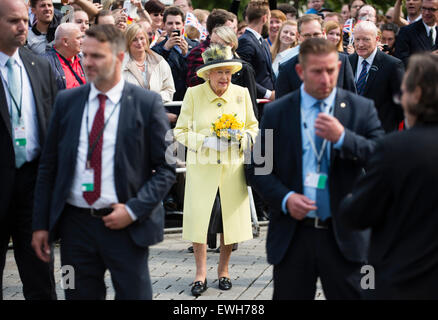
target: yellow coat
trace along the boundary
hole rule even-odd
[[[248,138],[247,134],[250,134],[254,142],[258,132],[258,123],[254,115],[251,99],[247,89],[230,83],[226,92],[219,98],[210,87],[209,81],[200,85],[187,89],[181,110],[174,132],[176,140],[185,145],[188,149],[186,163],[187,167],[183,221],[183,239],[198,243],[206,243],[209,222],[213,205],[218,188],[220,193],[225,245],[252,239],[251,217],[248,194],[244,173],[242,148],[247,146]],[[212,135],[211,128],[213,122],[223,114],[237,114],[237,118],[244,123],[243,136],[240,149],[236,146],[230,147],[227,152],[219,152],[203,147],[204,139]]]

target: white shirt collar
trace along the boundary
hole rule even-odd
[[[428,37],[430,34],[430,30],[436,26],[436,24],[433,26],[428,26],[428,25],[424,23],[424,22],[423,20],[423,25],[424,25],[426,29],[427,35]]]
[[[421,14],[414,20],[410,20],[409,15],[407,18],[408,23],[410,23],[410,24],[418,21],[422,19],[422,15]]]
[[[253,29],[252,29],[249,27],[247,27],[246,30],[247,30],[254,34],[257,39],[260,40],[260,38],[264,39],[263,38],[258,32]]]
[[[112,88],[108,91],[109,92],[104,93],[100,91],[95,87],[94,83],[91,83],[91,86],[89,96],[89,101],[92,101],[93,99],[97,99],[98,94],[102,94],[106,95],[111,102],[115,105],[116,104],[120,101],[125,82],[123,78],[121,78],[121,80]]]
[[[6,65],[6,64],[10,57],[6,54],[2,52],[0,52],[0,65],[3,69]],[[19,54],[19,51],[18,48],[12,56],[20,67],[24,67],[23,64],[23,63]]]
[[[377,53],[377,46],[370,56],[366,59],[363,59],[363,58],[359,56],[358,65],[359,66],[361,66],[363,61],[364,60],[366,60],[367,61],[369,66],[371,66]]]

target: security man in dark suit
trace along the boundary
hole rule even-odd
[[[279,67],[279,72],[276,81],[275,87],[276,93],[276,97],[279,98],[293,91],[297,90],[301,86],[302,82],[296,71],[295,67],[299,63],[297,54],[296,56],[283,63]],[[298,36],[300,43],[310,38],[325,38],[324,31],[322,25],[322,19],[318,15],[308,14],[301,17],[298,21]],[[353,72],[347,56],[346,54],[339,54],[339,59],[342,63],[337,82],[337,87],[356,93],[356,89],[355,85]]]
[[[83,43],[83,64],[90,84],[60,92],[56,99],[45,148],[41,157],[37,181],[32,244],[40,260],[47,261],[50,252],[49,243],[61,237],[61,263],[74,267],[75,289],[65,288],[66,299],[105,299],[106,290],[104,276],[106,270],[110,271],[117,299],[152,299],[152,289],[148,269],[148,246],[163,240],[164,212],[161,202],[175,180],[175,161],[167,151],[169,144],[165,139],[169,126],[161,99],[158,94],[127,83],[121,78],[121,68],[124,56],[125,42],[122,32],[112,25],[98,25],[86,31]]]
[[[338,224],[338,206],[342,198],[351,191],[355,180],[361,173],[363,167],[374,148],[376,139],[382,136],[383,132],[372,101],[336,87],[340,63],[337,50],[333,43],[325,39],[313,38],[301,43],[297,72],[303,81],[301,88],[269,104],[262,120],[260,132],[253,152],[252,185],[269,205],[271,214],[266,246],[268,262],[274,265],[274,299],[315,299],[316,280],[319,276],[327,299],[357,299],[361,297],[360,281],[361,277],[361,266],[366,263],[369,240],[369,231],[351,231]],[[271,158],[272,172],[263,172],[268,162],[258,158],[258,154]]]
[[[372,227],[372,232],[369,255],[369,263],[374,269],[375,281],[373,290],[366,290],[369,299],[438,299],[436,288],[438,280],[438,200],[436,193],[436,183],[438,179],[438,145],[436,141],[438,134],[438,92],[435,87],[438,82],[438,56],[430,53],[412,55],[402,86],[403,92],[401,99],[409,130],[388,135],[379,141],[367,167],[366,173],[356,184],[351,194],[340,205],[340,222],[347,227],[358,231]]]
[[[47,263],[40,261],[35,254],[30,246],[32,235],[32,213],[34,198],[34,190],[40,153],[46,138],[48,124],[53,102],[57,91],[56,83],[48,62],[44,59],[36,56],[24,47],[28,32],[28,11],[23,1],[9,0],[0,1],[0,68],[1,72],[0,89],[0,151],[2,155],[0,159],[0,174],[2,181],[0,188],[0,299],[2,299],[2,280],[8,246],[11,236],[13,241],[14,254],[23,286],[23,294],[26,299],[56,299],[55,286],[53,271],[53,257],[48,257]]]
[[[349,56],[350,62],[355,76],[357,93],[374,101],[380,120],[385,131],[390,132],[398,129],[400,123],[403,119],[403,113],[401,108],[396,99],[400,92],[400,88],[404,72],[404,66],[401,60],[384,53],[377,48],[378,36],[378,30],[374,23],[369,21],[363,21],[356,25],[354,32],[354,44],[356,52]]]

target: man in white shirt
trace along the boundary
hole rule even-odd
[[[122,32],[113,25],[97,25],[86,31],[86,36],[83,42],[83,63],[89,83],[74,89],[62,91],[58,96],[48,134],[47,146],[42,154],[36,191],[39,202],[35,202],[32,244],[40,260],[47,261],[50,253],[49,243],[61,237],[61,263],[75,268],[75,288],[65,288],[66,299],[105,299],[106,291],[104,276],[106,270],[110,271],[114,286],[116,299],[152,299],[152,288],[148,270],[148,246],[163,240],[164,210],[161,203],[175,180],[175,160],[166,154],[169,144],[165,139],[169,126],[160,95],[123,81],[121,68],[124,57],[125,41]]]
[[[246,12],[246,16],[248,20],[248,26],[244,34],[239,39],[239,44],[237,50],[236,50],[240,58],[251,64],[256,74],[257,90],[257,98],[263,98],[273,100],[275,99],[274,82],[275,77],[272,68],[272,59],[268,43],[264,39],[262,35],[267,34],[269,29],[270,13],[269,7],[267,3],[254,2],[249,4]]]
[[[377,44],[380,39],[378,35],[378,30],[375,24],[370,21],[362,21],[356,25],[354,32],[354,44],[356,52],[349,57],[355,77],[357,93],[374,101],[382,125],[386,132],[395,131],[404,117],[401,107],[395,103],[393,97],[400,93],[400,88],[404,72],[404,67],[402,61],[384,53],[377,48]]]
[[[26,299],[56,299],[55,286],[53,271],[53,256],[49,256],[46,262],[39,261],[30,246],[32,231],[32,219],[35,183],[40,155],[46,138],[47,128],[53,104],[57,91],[55,80],[49,64],[45,59],[35,56],[27,48],[23,48],[28,32],[28,11],[23,1],[9,0],[1,0],[0,5],[0,118],[0,174],[2,181],[0,188],[0,300],[2,296],[2,279],[8,245],[12,237],[14,254],[23,286],[23,294]]]
[[[406,67],[409,57],[415,53],[419,53],[427,51],[431,51],[438,54],[437,30],[438,12],[438,0],[423,0],[421,9],[422,19],[407,26],[401,28],[396,40],[395,49],[395,56],[402,60]]]

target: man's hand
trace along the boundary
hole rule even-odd
[[[166,50],[170,50],[176,45],[180,46],[181,42],[181,37],[174,33],[170,34],[168,39],[164,45],[164,47]]]
[[[271,93],[271,95],[269,99],[269,100],[274,101],[275,99],[275,91],[274,89]]]
[[[182,53],[183,57],[184,55],[185,57],[188,52],[188,44],[186,40],[183,38],[185,37],[181,37],[180,46]]]
[[[334,143],[338,142],[341,136],[344,131],[344,127],[338,120],[338,119],[330,115],[324,113],[320,113],[315,121],[315,134],[322,138]]]
[[[51,252],[49,244],[48,245],[49,232],[45,230],[38,230],[34,232],[33,232],[31,244],[38,258],[47,263],[51,262],[50,261],[50,256]]]
[[[294,218],[298,220],[303,220],[310,211],[317,210],[317,208],[315,205],[315,201],[311,200],[305,196],[301,194],[293,193],[295,194],[290,195],[288,199],[287,198],[286,206],[288,211],[292,218]]]
[[[123,229],[130,225],[133,221],[126,208],[124,204],[115,204],[111,207],[113,208],[113,212],[110,214],[102,218],[106,227],[112,230],[118,230]]]
[[[171,113],[166,113],[167,116],[170,123],[176,123],[176,122],[178,118],[179,117],[175,114]]]

